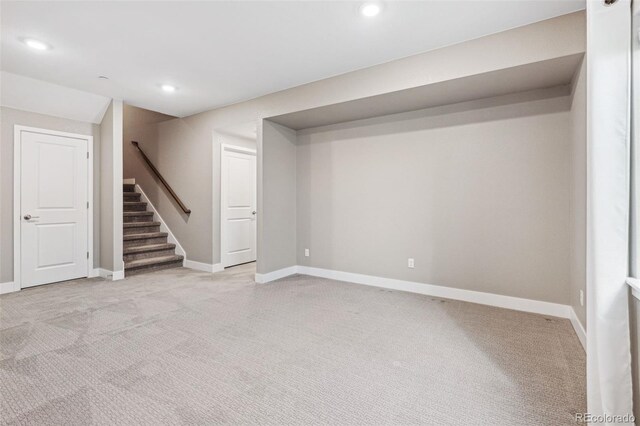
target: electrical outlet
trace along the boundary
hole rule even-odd
[[[580,290],[579,295],[580,293],[580,302],[581,306],[584,306],[584,294],[583,290]]]
[[[309,257],[310,255],[310,250],[307,248],[306,247],[304,253],[305,257]]]
[[[409,258],[408,261],[408,268],[414,268],[415,265],[414,260],[413,258]]]

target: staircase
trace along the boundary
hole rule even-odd
[[[140,201],[141,194],[134,191],[136,185],[130,184],[123,184],[123,216],[123,257],[126,276],[141,273],[183,266],[183,256],[175,254],[175,244],[167,242],[167,232],[160,232],[160,222],[154,222],[154,212],[147,210],[147,203]]]

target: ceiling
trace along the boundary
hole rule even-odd
[[[450,1],[385,2],[383,12],[375,18],[365,18],[358,13],[361,2],[341,1],[328,2],[294,1],[130,2],[91,1],[79,2],[1,2],[1,70],[109,97],[122,99],[132,105],[180,117],[245,100],[325,78],[579,10],[585,8],[583,0]],[[47,51],[33,51],[20,42],[25,36],[48,42],[53,48]],[[175,93],[165,93],[159,88],[165,82],[179,87]],[[102,74],[110,79],[98,79]]]

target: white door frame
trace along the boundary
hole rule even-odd
[[[21,136],[22,132],[37,133],[56,136],[66,137],[83,140],[87,141],[88,159],[88,167],[87,198],[89,205],[87,212],[87,249],[89,253],[87,264],[87,277],[94,276],[93,271],[93,236],[94,232],[93,215],[93,182],[94,178],[93,161],[93,136],[51,130],[19,125],[14,125],[14,165],[13,176],[14,180],[13,197],[13,211],[14,219],[13,223],[14,289],[22,289],[21,274],[21,160]]]
[[[226,237],[227,233],[226,226],[226,214],[223,201],[226,199],[226,177],[225,173],[226,167],[224,161],[224,155],[225,151],[237,152],[257,156],[257,150],[247,148],[230,144],[221,143],[220,156],[220,261],[223,268],[227,267],[225,255],[226,249]]]

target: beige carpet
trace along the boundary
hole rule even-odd
[[[573,413],[585,411],[585,355],[568,321],[560,319],[303,276],[291,277],[265,286],[252,283],[253,265],[245,265],[214,275],[183,269],[162,271],[114,282],[92,279],[38,287],[0,297],[0,396],[2,424],[128,424],[399,424],[550,425],[573,424]]]

